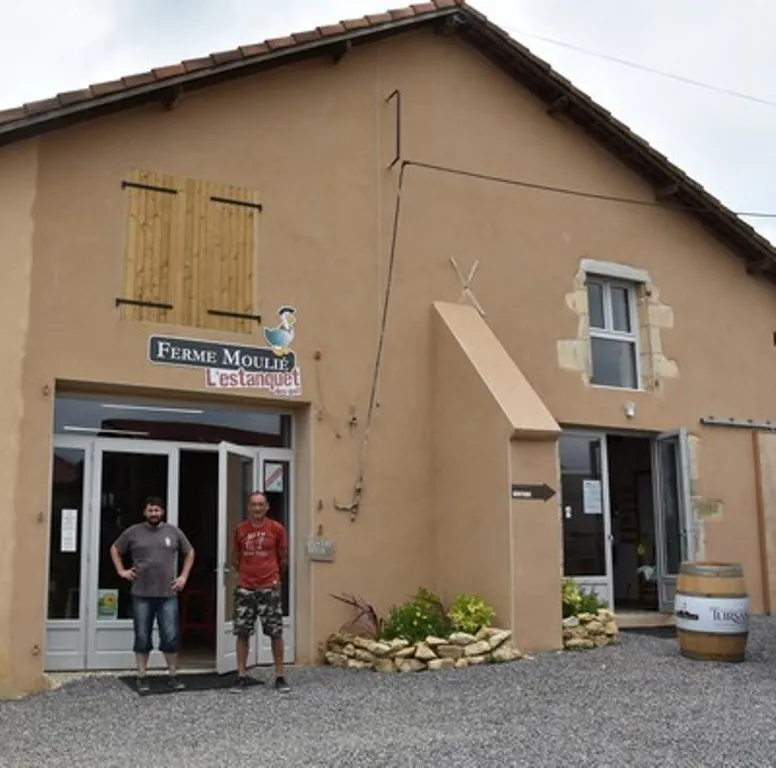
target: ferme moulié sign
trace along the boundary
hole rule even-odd
[[[148,343],[148,358],[150,363],[204,369],[206,387],[218,389],[255,389],[267,391],[275,395],[292,396],[301,396],[301,372],[290,346],[294,339],[295,311],[292,307],[284,306],[278,310],[279,323],[275,328],[263,328],[263,334],[268,347],[260,347],[161,335],[150,335]]]

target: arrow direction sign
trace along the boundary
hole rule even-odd
[[[511,490],[511,495],[513,499],[528,500],[539,500],[546,501],[550,499],[555,495],[556,491],[545,483],[540,485],[534,484],[513,484]]]

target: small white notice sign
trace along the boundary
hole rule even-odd
[[[274,463],[266,462],[264,470],[264,489],[269,492],[283,492],[284,488],[284,465],[279,463]]]
[[[600,480],[583,480],[583,508],[584,514],[591,515],[602,515],[602,485]]]
[[[78,509],[61,509],[61,524],[60,551],[64,553],[73,553],[77,552],[78,519]]]

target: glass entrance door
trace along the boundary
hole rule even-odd
[[[246,518],[248,495],[258,488],[258,455],[256,450],[246,449],[223,441],[219,446],[218,537],[216,580],[217,615],[216,628],[216,664],[218,673],[222,674],[236,670],[237,665],[232,616],[233,604],[233,595],[237,580],[232,557],[232,539],[236,526]],[[261,636],[259,630],[250,640],[248,660],[248,667],[257,664],[257,638]]]
[[[657,568],[659,611],[673,612],[677,577],[682,561],[689,559],[692,555],[691,526],[691,497],[688,436],[686,428],[660,435],[655,439],[653,459],[656,512]]]
[[[584,589],[594,592],[611,607],[613,603],[612,565],[612,539],[609,503],[608,469],[606,435],[583,432],[565,432],[560,436],[559,447],[561,470],[561,490],[565,577],[574,579]]]
[[[47,670],[81,670],[84,666],[86,642],[85,597],[87,593],[89,532],[86,524],[89,501],[91,447],[79,438],[59,437],[54,442],[52,460],[49,533],[47,608],[45,664]]]
[[[94,441],[94,479],[91,506],[90,581],[86,611],[87,625],[87,669],[121,669],[134,667],[131,594],[130,583],[119,578],[110,556],[110,547],[123,530],[143,519],[144,500],[149,496],[158,496],[166,501],[166,521],[177,525],[178,507],[178,449],[144,441],[110,439]],[[164,666],[164,658],[155,650],[149,660],[149,667]],[[125,556],[125,566],[131,567],[131,556]],[[158,645],[155,628],[154,646]]]

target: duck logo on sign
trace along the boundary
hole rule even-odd
[[[274,395],[287,396],[301,396],[301,372],[291,346],[294,340],[297,314],[293,307],[284,304],[277,312],[278,323],[273,327],[263,329],[263,335],[268,347],[260,347],[154,335],[149,338],[148,358],[150,362],[157,364],[200,368],[205,370],[205,387],[213,389],[253,389],[266,391]]]

